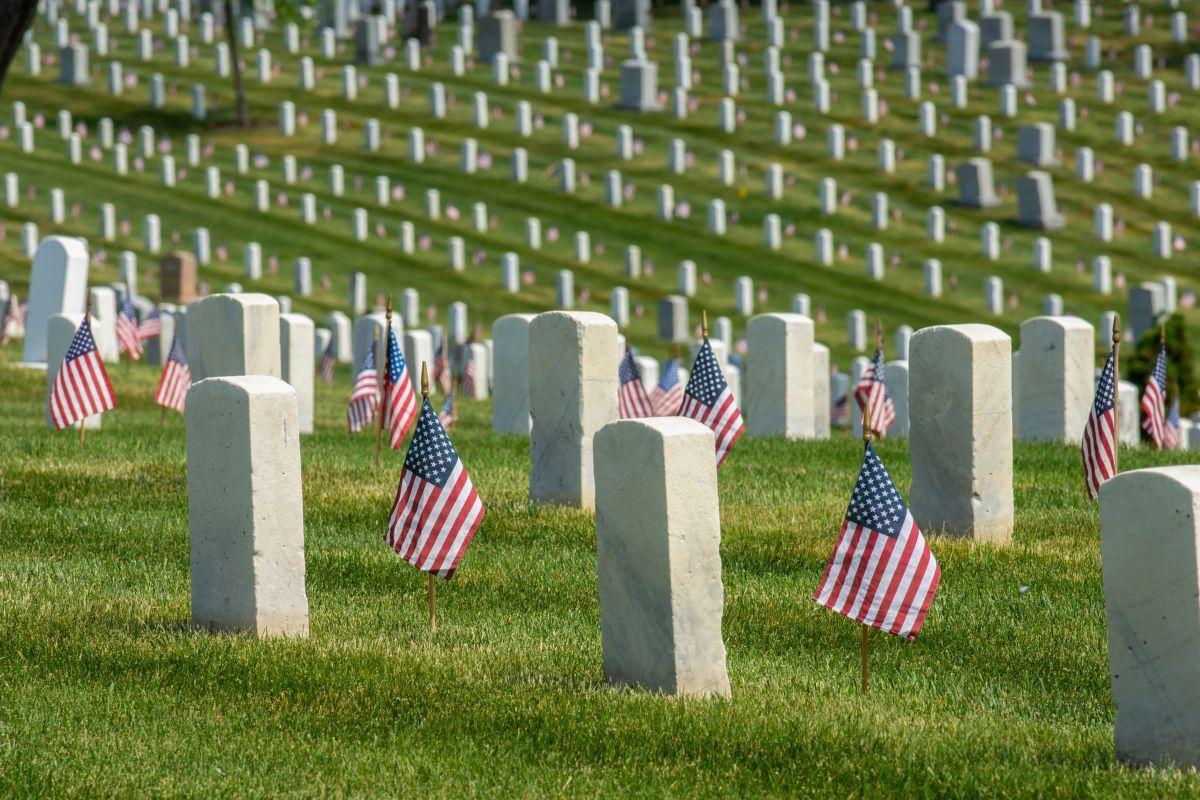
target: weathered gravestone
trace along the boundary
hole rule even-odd
[[[50,316],[44,327],[44,331],[47,350],[46,377],[46,420],[53,428],[54,422],[50,412],[49,398],[59,369],[69,349],[76,332],[83,321],[84,313],[55,313]],[[82,425],[90,430],[101,428],[102,414],[95,414],[73,424],[74,429]]]
[[[658,64],[642,59],[630,59],[622,62],[619,84],[619,107],[637,111],[657,111],[660,107],[657,97],[658,93]]]
[[[498,433],[530,434],[531,426],[529,407],[529,327],[535,315],[531,314],[510,314],[498,318],[492,327],[495,383],[493,390],[493,430]]]
[[[814,373],[814,328],[812,320],[799,314],[769,313],[750,318],[747,327],[747,430],[751,436],[782,436],[788,438],[812,438],[816,435],[811,380]]]
[[[178,251],[165,254],[160,258],[160,290],[163,301],[186,305],[197,299],[197,268],[195,256],[187,252]]]
[[[193,383],[209,377],[252,375],[264,375],[276,378],[281,376],[279,335],[280,328],[278,303],[269,295],[254,293],[212,295],[190,304],[187,317],[186,351]]]
[[[1100,488],[1101,549],[1111,687],[1116,711],[1114,743],[1118,761],[1186,768],[1200,767],[1200,605],[1195,601],[1200,590],[1200,467],[1192,465],[1136,470],[1120,473]]]
[[[1063,316],[1043,316],[1025,320],[1020,327],[1020,354],[1017,386],[1020,419],[1017,427],[1021,440],[1075,443],[1080,441],[1094,399],[1094,328],[1079,317]]]
[[[674,417],[616,421],[597,432],[595,459],[597,559],[604,672],[611,684],[636,686],[677,696],[731,695],[721,628],[724,602],[720,554],[720,524],[713,433],[695,420]]]
[[[47,362],[47,322],[53,314],[83,314],[86,304],[89,264],[87,247],[83,240],[69,237],[46,237],[38,245],[33,257],[29,294],[26,307],[23,364],[43,369]]]
[[[385,339],[386,333],[386,315],[382,312],[375,312],[355,318],[353,329],[353,369],[357,370],[363,362],[366,352],[374,346],[376,350],[377,365],[382,368],[382,354],[386,345]],[[398,342],[403,332],[402,328],[396,330]],[[394,315],[393,320],[393,327],[397,328],[399,321]]]
[[[434,360],[434,351],[433,336],[428,330],[409,330],[404,333],[403,340],[403,350],[405,360],[414,391],[420,391],[420,379],[422,362],[432,367]]]
[[[993,178],[992,164],[990,160],[982,157],[974,157],[956,167],[956,176],[959,189],[959,205],[971,208],[990,208],[998,205],[1002,202],[995,192]]]
[[[1062,229],[1065,225],[1064,215],[1058,209],[1055,198],[1052,175],[1043,171],[1035,170],[1017,178],[1016,184],[1018,207],[1018,222],[1021,226],[1037,230],[1053,231]]]
[[[913,477],[910,492],[912,512],[921,528],[931,533],[942,533],[1002,544],[1010,541],[1013,523],[1011,347],[1009,336],[990,325],[970,324],[929,327],[915,332],[910,343],[909,435]]]
[[[187,395],[186,429],[192,624],[221,631],[249,633],[256,636],[308,636],[308,605],[305,587],[304,531],[298,409],[295,390],[279,379],[258,374],[207,379],[192,386]]]
[[[312,319],[302,314],[294,313],[280,313],[281,378],[296,390],[300,433],[312,433],[314,428],[314,351],[315,325]]]
[[[618,364],[619,357],[617,325],[608,316],[599,313],[554,311],[537,315],[529,324],[529,403],[531,418],[531,460],[530,495],[532,500],[590,509],[594,507],[594,490],[592,456],[593,436],[598,429],[617,418]]]

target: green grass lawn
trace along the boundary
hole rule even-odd
[[[270,642],[190,630],[185,448],[182,419],[171,413],[163,424],[151,398],[157,370],[139,365],[111,370],[119,404],[81,450],[75,433],[51,431],[43,421],[44,377],[16,369],[14,347],[0,355],[0,797],[49,796],[664,796],[1200,796],[1200,777],[1169,770],[1123,768],[1114,763],[1096,510],[1085,501],[1075,448],[1018,444],[1015,451],[1017,524],[1013,545],[999,549],[932,537],[943,585],[917,642],[871,635],[872,692],[858,693],[858,628],[809,600],[833,543],[859,464],[861,445],[842,432],[824,443],[742,439],[720,474],[725,622],[732,700],[683,701],[606,686],[602,668],[592,518],[586,513],[529,506],[527,441],[491,434],[488,404],[465,402],[454,441],[489,511],[454,581],[439,584],[439,629],[427,628],[423,577],[383,546],[384,525],[401,464],[394,454],[373,470],[371,437],[347,435],[343,416],[349,376],[341,367],[334,387],[318,384],[318,431],[302,440],[310,639]],[[905,441],[887,440],[878,449],[905,495],[910,475]],[[1126,451],[1124,468],[1185,462],[1188,455]]]

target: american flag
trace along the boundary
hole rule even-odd
[[[1089,499],[1096,500],[1101,485],[1117,473],[1117,413],[1115,402],[1117,389],[1115,370],[1116,344],[1106,360],[1098,382],[1094,402],[1082,437],[1082,457],[1086,489]]]
[[[140,323],[137,328],[137,335],[140,340],[144,341],[155,337],[161,335],[161,313],[159,308],[155,307]]]
[[[0,318],[0,347],[7,346],[15,330],[19,325],[20,318],[24,315],[25,306],[19,303],[15,300],[10,300],[7,304],[3,318]]]
[[[322,354],[318,369],[318,376],[328,384],[332,383],[334,375],[334,369],[336,361],[335,350],[335,342],[331,336],[327,346]]]
[[[162,372],[154,399],[157,404],[184,413],[186,394],[190,385],[190,372],[185,354],[177,333],[173,338],[172,344]]]
[[[1164,430],[1164,434],[1165,440],[1164,447],[1173,449],[1180,447],[1180,418],[1179,399],[1177,394],[1173,399]]]
[[[692,367],[679,415],[697,420],[711,429],[715,435],[716,459],[718,468],[722,465],[733,445],[745,430],[740,411],[706,337]]]
[[[106,372],[98,353],[92,332],[89,318],[86,314],[70,344],[67,352],[55,376],[48,402],[50,417],[57,429],[61,430],[76,422],[115,407],[116,399]]]
[[[388,341],[387,368],[385,375],[385,407],[383,420],[390,433],[390,445],[393,450],[398,450],[416,415],[417,405],[409,374],[405,360],[389,321],[387,336]]]
[[[457,420],[457,414],[455,404],[455,393],[452,389],[446,396],[438,416],[439,421],[446,430],[455,427]]]
[[[653,411],[655,416],[673,416],[678,414],[683,396],[683,386],[679,380],[678,367],[678,359],[673,358],[668,361],[650,398]]]
[[[422,403],[415,434],[409,448],[389,520],[386,539],[388,545],[405,560],[423,571],[449,579],[483,519],[485,510],[461,461],[426,396]]]
[[[466,397],[474,397],[476,393],[475,383],[476,379],[476,362],[469,347],[464,350],[464,358],[465,362],[459,388]]]
[[[379,403],[378,373],[376,368],[374,346],[366,350],[361,367],[356,377],[349,400],[347,414],[350,432],[357,432],[370,423],[373,419]]]
[[[138,333],[138,325],[133,306],[128,292],[120,311],[117,316],[116,327],[116,334],[120,351],[129,353],[132,358],[136,360],[142,355],[143,349]]]
[[[624,419],[642,418],[654,416],[653,408],[644,386],[639,368],[633,358],[631,351],[628,347],[618,369],[620,384],[618,398],[619,418]]]
[[[1144,390],[1141,402],[1143,414],[1142,427],[1159,450],[1170,446],[1166,428],[1165,411],[1167,353],[1164,345],[1160,345],[1160,350],[1154,367]]]
[[[452,377],[446,352],[446,344],[444,338],[439,342],[434,361],[433,370],[433,379],[435,383],[441,390],[443,394],[449,393],[452,386]]]
[[[881,437],[885,435],[887,430],[896,418],[895,407],[886,386],[882,348],[877,348],[871,363],[864,372],[854,390],[854,397],[865,419],[869,418],[871,432]]]
[[[882,462],[868,442],[865,448],[863,463],[845,516],[836,546],[813,598],[818,603],[853,620],[911,640],[918,634],[940,582],[940,571],[935,558]]]

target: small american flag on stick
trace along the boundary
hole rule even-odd
[[[335,348],[335,340],[331,337],[321,357],[318,369],[318,375],[322,380],[328,384],[332,383],[334,375],[334,369],[336,361]]]
[[[55,376],[48,401],[50,417],[57,429],[61,430],[88,417],[116,407],[116,398],[99,354],[90,327],[90,303],[83,320],[74,335],[67,352]],[[81,427],[81,442],[83,437],[83,431]]]
[[[184,413],[186,394],[190,385],[190,370],[177,332],[176,333],[163,369],[154,400],[158,405]]]
[[[1166,384],[1167,352],[1165,347],[1164,334],[1160,331],[1160,348],[1155,365],[1145,387],[1141,400],[1141,408],[1143,412],[1142,428],[1146,431],[1156,448],[1163,449],[1170,446],[1166,422]]]
[[[870,364],[864,372],[854,390],[854,397],[863,415],[865,430],[865,421],[871,419],[873,428],[872,434],[883,437],[896,418],[895,406],[887,388],[885,377],[882,337],[882,328],[877,324],[876,328],[877,348]]]
[[[162,329],[161,309],[156,306],[139,324],[137,328],[137,335],[140,340],[144,341],[161,335]]]
[[[428,598],[431,627],[436,628],[434,575],[450,579],[483,519],[485,509],[464,466],[429,401],[427,369],[422,365],[422,400],[415,433],[410,445],[389,519],[386,537],[387,544],[406,561],[429,575]]]
[[[679,362],[678,358],[669,359],[651,396],[651,400],[654,416],[675,416],[679,412],[683,396],[683,386],[679,379]]]
[[[1086,490],[1090,500],[1096,500],[1101,484],[1114,477],[1118,470],[1117,389],[1120,331],[1119,318],[1114,322],[1112,347],[1098,381],[1094,400],[1083,434],[1081,448]]]
[[[863,625],[861,649],[862,667],[862,691],[866,693],[868,682],[868,632],[871,627],[911,640],[917,636],[940,583],[940,569],[921,532],[883,464],[871,446],[870,423],[864,422],[864,457],[836,545],[813,598],[818,603]]]
[[[398,450],[416,415],[418,409],[407,365],[396,338],[389,314],[387,329],[387,362],[385,376],[385,391],[383,423],[388,430],[391,449]]]
[[[653,408],[642,381],[640,370],[633,358],[631,350],[627,347],[625,354],[619,366],[619,378],[620,384],[618,398],[619,418],[624,419],[644,418],[654,416]]]
[[[126,352],[135,360],[139,360],[143,352],[142,341],[138,333],[138,325],[130,295],[127,290],[120,312],[117,317],[116,326],[116,333],[120,352]]]
[[[715,435],[716,460],[718,469],[727,457],[733,445],[746,429],[739,409],[709,342],[705,317],[702,323],[703,343],[692,366],[679,415],[697,420],[713,431]]]
[[[456,426],[457,420],[457,414],[455,402],[456,392],[452,389],[445,397],[441,408],[438,415],[439,421],[445,430],[449,430]]]
[[[378,376],[375,359],[375,349],[378,344],[378,335],[363,357],[361,367],[356,377],[348,403],[347,415],[350,432],[358,432],[373,420],[378,407],[379,395]]]

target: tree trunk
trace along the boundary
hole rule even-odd
[[[8,69],[21,47],[25,31],[30,28],[36,14],[37,0],[0,0],[0,89],[2,89]]]
[[[245,128],[249,127],[249,120],[241,69],[237,25],[238,20],[234,18],[232,0],[224,0],[225,27],[227,40],[229,45],[234,86],[236,98],[238,122],[241,127]],[[0,0],[1,4],[6,0]]]

